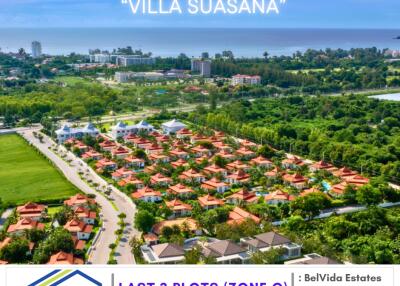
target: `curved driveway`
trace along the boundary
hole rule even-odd
[[[138,234],[137,230],[133,229],[131,222],[136,211],[134,204],[125,194],[114,188],[110,197],[114,201],[114,205],[104,196],[100,194],[81,179],[79,172],[87,166],[83,165],[81,160],[77,158],[70,152],[66,153],[67,157],[71,162],[69,164],[54,153],[51,149],[56,144],[47,136],[43,135],[43,142],[41,143],[38,139],[34,137],[33,132],[39,130],[34,129],[30,130],[26,130],[18,132],[54,163],[62,172],[69,181],[86,194],[92,194],[96,195],[96,200],[101,208],[101,217],[103,221],[102,231],[94,245],[92,247],[92,251],[88,258],[88,263],[95,264],[107,264],[110,252],[109,245],[116,241],[115,231],[119,228],[118,223],[119,221],[118,214],[124,212],[127,216],[126,220],[127,226],[122,239],[116,250],[116,259],[119,264],[131,264],[135,263],[134,259],[129,246],[129,239],[134,235]],[[84,175],[88,177],[103,186],[105,182],[90,168],[85,168],[90,172]]]

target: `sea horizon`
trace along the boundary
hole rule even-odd
[[[198,56],[203,52],[208,52],[213,55],[224,50],[231,50],[238,57],[261,57],[266,50],[271,55],[291,55],[298,51],[304,52],[308,49],[343,49],[375,47],[381,49],[400,49],[400,40],[394,39],[400,35],[400,29],[340,28],[231,28],[151,27],[123,27],[119,28],[113,27],[73,27],[69,28],[57,27],[46,28],[42,27],[23,28],[15,27],[10,28],[0,27],[0,46],[3,52],[14,52],[23,47],[29,52],[32,41],[38,41],[42,43],[44,53],[52,55],[66,55],[71,53],[88,54],[89,49],[111,50],[115,48],[130,46],[134,49],[141,49],[145,52],[152,52],[154,56],[169,57],[184,53],[189,56]]]

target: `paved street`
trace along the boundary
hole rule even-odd
[[[116,241],[116,237],[115,232],[118,228],[118,215],[121,211],[127,214],[127,219],[132,220],[135,212],[135,208],[133,203],[128,201],[126,196],[122,194],[117,190],[113,190],[113,194],[110,198],[114,199],[114,203],[118,210],[116,210],[108,199],[97,192],[81,179],[79,173],[86,166],[82,167],[80,159],[76,158],[68,151],[66,160],[72,160],[69,164],[54,153],[51,149],[55,144],[49,137],[44,136],[42,144],[38,139],[34,137],[33,132],[38,130],[33,129],[29,130],[21,131],[18,132],[36,147],[54,163],[63,173],[68,180],[78,188],[87,194],[95,194],[97,201],[101,208],[101,217],[103,221],[103,228],[98,240],[93,246],[93,250],[88,259],[88,263],[95,264],[106,264],[109,258],[110,250],[108,246]],[[136,233],[131,224],[127,226],[127,230],[124,236],[124,241],[118,246],[117,251],[120,254],[117,258],[118,263],[123,263],[130,264],[135,263],[128,244],[130,236]],[[95,174],[92,177],[100,182],[103,180]]]

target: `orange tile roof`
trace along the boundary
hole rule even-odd
[[[154,196],[156,197],[160,197],[162,196],[161,192],[157,191],[154,190],[148,187],[146,187],[141,189],[140,189],[136,191],[136,192],[131,195],[133,198],[138,199],[145,197],[150,197]]]
[[[96,219],[97,215],[95,211],[91,211],[91,210],[82,206],[76,208],[74,212],[75,215],[79,218],[85,218]]]
[[[94,201],[96,200],[90,199],[86,196],[82,194],[78,194],[74,196],[73,196],[69,199],[64,201],[64,204],[70,206],[86,204],[93,204],[97,203]]]
[[[207,189],[211,189],[213,190],[218,188],[219,187],[230,186],[224,182],[221,181],[216,178],[212,178],[211,180],[206,181],[202,183],[201,187]]]
[[[254,192],[250,192],[244,189],[241,189],[241,190],[227,197],[227,199],[235,199],[243,201],[248,201],[250,202],[258,200],[258,198]]]
[[[76,218],[69,221],[64,225],[64,229],[69,230],[67,231],[75,233],[78,232],[87,233],[91,233],[93,229],[93,227],[94,226],[85,224],[84,222]]]
[[[295,199],[295,197],[287,193],[282,191],[283,190],[279,190],[277,191],[276,191],[266,195],[265,198],[266,201],[276,200],[287,201],[291,201]]]
[[[20,220],[15,224],[11,224],[8,228],[7,232],[10,233],[14,233],[12,232],[27,230],[38,229],[42,230],[46,227],[45,226],[44,224],[33,220],[29,218],[23,218]]]
[[[210,195],[205,195],[207,196],[200,197],[199,196],[198,201],[202,207],[211,206],[220,206],[224,205],[224,202],[221,200],[214,197]]]
[[[357,172],[353,171],[350,169],[346,167],[344,167],[334,172],[333,173],[334,176],[341,177],[345,177],[354,176],[358,174]]]
[[[235,207],[229,214],[229,218],[227,222],[229,224],[240,224],[244,222],[248,219],[250,219],[254,221],[254,222],[258,224],[261,221],[260,218],[238,207]]]
[[[252,163],[256,165],[269,165],[274,163],[268,159],[261,156],[259,156],[251,160],[251,164]]]
[[[163,175],[164,174],[158,173],[157,174],[152,176],[151,179],[151,183],[155,184],[160,183],[172,183],[172,179]]]
[[[300,183],[307,182],[308,180],[308,179],[304,177],[300,174],[297,173],[293,175],[289,174],[287,174],[283,176],[283,180],[287,182],[294,183]]]
[[[132,175],[128,177],[124,179],[123,179],[120,181],[118,183],[119,186],[123,187],[127,185],[143,185],[143,181],[140,180],[135,177],[137,176]]]
[[[30,202],[29,202],[25,204],[25,205],[17,207],[16,211],[20,216],[24,217],[28,217],[34,215],[40,215],[47,207],[47,206]]]
[[[172,186],[170,186],[168,192],[174,194],[181,194],[194,193],[194,190],[190,188],[185,186],[185,185],[179,183],[179,184]]]
[[[190,211],[192,210],[192,206],[188,204],[186,204],[181,201],[177,199],[174,199],[174,200],[167,202],[166,201],[166,206],[173,211],[177,211],[184,210]]]
[[[84,261],[81,259],[74,257],[74,255],[73,254],[60,251],[60,252],[51,256],[49,261],[47,264],[55,265],[62,264],[74,265],[75,264],[84,264]]]

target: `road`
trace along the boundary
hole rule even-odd
[[[99,237],[92,247],[92,250],[88,258],[88,264],[107,264],[110,252],[109,245],[115,242],[117,238],[115,231],[119,228],[118,224],[119,220],[118,216],[121,212],[125,212],[131,221],[136,210],[133,203],[128,203],[125,196],[120,194],[120,191],[114,189],[112,199],[114,199],[114,203],[118,210],[114,208],[113,204],[104,196],[89,186],[86,182],[81,179],[79,173],[82,169],[80,163],[80,159],[75,158],[71,153],[67,154],[66,160],[73,160],[68,163],[55,153],[51,149],[57,146],[48,136],[44,135],[41,143],[32,133],[38,129],[28,129],[30,130],[18,131],[18,132],[53,162],[62,172],[69,181],[86,194],[92,194],[96,195],[96,200],[101,208],[101,216],[103,223],[102,229]],[[120,255],[117,258],[118,263],[125,264],[134,264],[134,259],[127,242],[134,231],[130,222],[124,235],[124,241],[118,246],[117,251],[120,251]]]
[[[132,201],[127,195],[108,183],[95,172],[82,160],[70,152],[66,152],[65,148],[61,146],[62,151],[73,164],[79,167],[78,172],[83,172],[84,179],[88,181],[90,180],[98,185],[98,190],[102,190],[111,189],[111,193],[108,197],[115,205],[118,210],[118,213],[126,213],[126,218],[124,221],[126,225],[123,235],[117,248],[115,254],[118,264],[134,264],[135,262],[134,257],[131,252],[129,242],[132,237],[140,235],[139,231],[133,227],[133,221],[136,211],[136,207]]]
[[[13,208],[9,208],[7,209],[1,214],[0,221],[0,232],[3,228],[3,226],[4,224],[13,212],[14,209]]]

